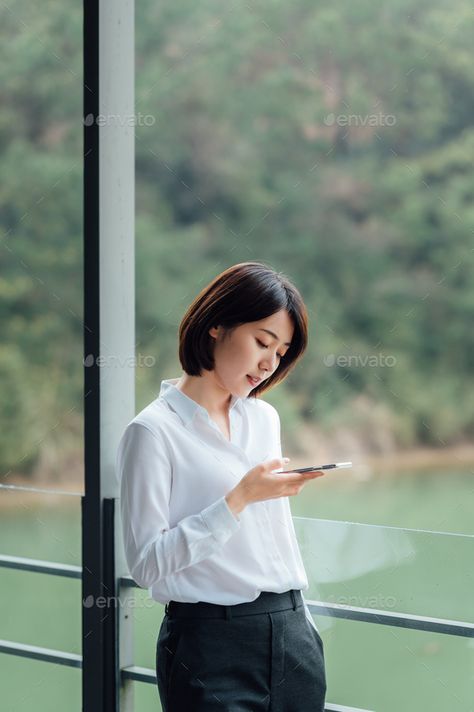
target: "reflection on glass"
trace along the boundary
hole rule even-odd
[[[309,588],[305,593],[306,600],[321,601],[330,603],[474,623],[474,603],[471,579],[474,561],[474,536],[441,533],[318,519],[295,517],[294,523],[309,582]],[[323,616],[321,626],[323,630],[333,624],[331,618]]]

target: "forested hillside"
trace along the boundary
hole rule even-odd
[[[176,347],[178,323],[187,305],[207,280],[232,263],[258,259],[286,273],[300,288],[311,315],[310,346],[303,360],[285,383],[266,397],[277,405],[290,435],[304,422],[326,431],[344,425],[374,450],[423,444],[441,446],[466,441],[473,435],[474,307],[474,12],[468,1],[344,1],[335,5],[315,0],[232,3],[202,2],[157,3],[146,0],[136,4],[136,127],[137,353],[154,365],[137,366],[137,410],[155,397],[161,379],[179,375]],[[82,385],[82,107],[81,6],[71,1],[36,4],[19,0],[12,9],[1,9],[0,214],[2,237],[1,307],[2,319],[0,441],[1,468],[29,471],[43,461],[57,467],[81,449]]]

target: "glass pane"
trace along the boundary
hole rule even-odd
[[[133,618],[134,626],[134,660],[136,665],[148,668],[154,669],[155,665],[155,651],[159,630],[164,614],[164,606],[148,597],[148,592],[142,589],[133,589],[134,597],[134,602],[133,607],[130,612]]]
[[[81,581],[43,574],[0,568],[0,608],[4,614],[0,617],[0,638],[13,642],[39,646],[81,655]],[[2,663],[9,656],[2,655]]]
[[[0,225],[3,238],[2,263],[2,351],[0,357],[0,381],[2,392],[0,407],[0,482],[81,489],[83,480],[83,365],[82,204],[83,200],[82,49],[82,3],[48,3],[46,8],[28,0],[22,0],[12,9],[2,8],[2,66],[9,69],[2,83],[2,104],[0,114],[1,166]]]
[[[77,668],[72,668],[40,661],[35,661],[8,655],[1,655],[0,679],[2,694],[2,710],[16,712],[51,712],[55,711],[70,712],[81,712],[81,671]]]
[[[472,639],[416,631],[358,622],[334,619],[330,629],[323,630],[326,618],[318,615],[315,619],[323,638],[328,688],[326,701],[382,712],[466,712],[474,708],[474,689],[472,683],[472,672],[474,668],[474,647]]]
[[[83,364],[82,205],[83,201],[82,48],[82,4],[77,2],[36,4],[30,0],[21,0],[12,7],[2,7],[2,103],[0,111],[0,138],[2,146],[0,212],[2,239],[2,350],[0,356],[0,528],[1,554],[78,565],[80,561],[80,498],[10,490],[10,485],[82,492],[83,486]],[[0,638],[79,653],[81,604],[80,581],[0,567]],[[16,711],[81,710],[81,670],[2,654],[0,664],[1,709]]]
[[[162,710],[158,690],[156,684],[146,684],[139,682],[132,682],[134,698],[134,708],[135,712],[162,712]]]
[[[386,466],[383,470],[371,468],[364,458],[356,458],[347,446],[335,459],[355,461],[352,469],[327,472],[325,476],[307,484],[300,495],[290,499],[293,515],[329,519],[362,522],[372,524],[469,534],[474,534],[474,519],[472,509],[474,490],[474,476],[472,468],[454,467],[452,463],[441,469],[441,462],[435,467],[420,469],[410,467],[402,471],[390,462],[390,457],[385,458]],[[291,466],[295,468],[310,464],[319,464],[322,458],[317,454],[306,458],[292,458]],[[332,461],[328,455],[327,463]]]
[[[474,568],[474,536],[447,534],[352,523],[294,517],[294,523],[310,586],[304,598],[347,605],[464,621],[474,623],[474,599],[472,595],[472,572]],[[324,617],[323,628],[334,625],[334,619]]]
[[[49,495],[0,488],[0,506],[2,513],[0,520],[1,554],[44,560],[71,565],[81,565],[81,496]]]

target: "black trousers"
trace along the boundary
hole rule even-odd
[[[228,606],[205,603],[169,603],[159,631],[156,650],[156,665],[157,683],[163,712],[323,712],[326,689],[323,643],[318,633],[306,617],[300,591],[292,590],[284,593],[262,592],[255,601]]]

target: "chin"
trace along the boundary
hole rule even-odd
[[[243,382],[235,386],[232,390],[233,395],[235,395],[239,397],[243,397],[247,395],[251,392],[251,389],[248,383],[246,383],[246,377],[244,377]]]

